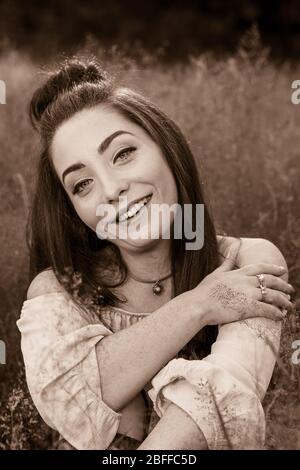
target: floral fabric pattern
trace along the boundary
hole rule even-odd
[[[142,320],[148,313],[133,313],[113,307],[102,307],[99,316],[93,314],[86,316],[64,291],[38,296],[24,302],[17,325],[22,335],[21,345],[25,364],[28,386],[35,405],[45,422],[59,433],[70,446],[79,449],[109,449],[116,441],[121,415],[108,407],[102,399],[99,369],[95,346],[105,337]],[[212,347],[211,354],[202,360],[173,359],[152,378],[152,387],[147,393],[152,406],[148,429],[149,434],[166,409],[169,403],[173,402],[191,416],[205,435],[209,449],[230,449],[263,448],[265,432],[265,420],[261,403],[270,381],[279,347],[281,323],[261,318],[255,318],[219,326],[218,338]]]

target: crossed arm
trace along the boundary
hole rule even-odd
[[[239,408],[241,420],[245,418],[251,423],[251,417],[246,413],[254,407],[262,421],[260,400],[266,391],[275,363],[274,351],[261,339],[260,328],[267,319],[257,318],[222,325],[211,355],[201,361],[171,360],[201,327],[198,317],[181,314],[186,307],[184,295],[182,302],[172,301],[143,320],[113,334],[96,319],[94,324],[82,317],[77,308],[62,295],[55,294],[57,286],[53,286],[53,298],[49,286],[41,287],[36,282],[27,298],[42,296],[43,292],[49,294],[40,301],[29,300],[18,323],[22,336],[22,349],[26,367],[27,381],[36,405],[45,421],[60,432],[76,449],[106,449],[120,426],[121,411],[144,387],[152,377],[152,388],[148,393],[161,420],[142,444],[140,448],[154,449],[167,448],[190,449],[217,448],[222,443],[210,435],[210,428],[214,426],[214,434],[221,435],[220,428],[222,423],[218,423],[218,408],[221,400],[223,408],[226,401],[228,407]],[[280,252],[272,243],[259,239],[253,247],[248,246],[240,250],[238,265],[261,262],[286,265]],[[266,331],[279,327],[280,323],[269,319]],[[216,387],[216,395],[205,396],[211,385]],[[228,430],[235,432],[236,420],[232,419]],[[216,407],[210,406],[212,402],[216,397]],[[132,346],[132,339],[136,340],[136,346]],[[234,389],[240,392],[234,397]],[[207,384],[201,383],[206,376]],[[206,409],[211,415],[205,417]],[[77,423],[81,423],[79,434]],[[87,399],[90,406],[84,406]],[[145,368],[145,356],[148,362]],[[242,400],[247,397],[247,404]],[[40,308],[44,308],[42,316]]]
[[[170,403],[166,411],[156,426],[139,447],[138,450],[207,450],[208,448],[205,437],[201,430],[192,418],[184,411],[179,407],[173,403]]]
[[[219,335],[213,349],[213,353],[205,359],[220,371],[225,370],[239,384],[256,394],[257,402],[261,401],[267,389],[276,360],[276,355],[278,351],[281,325],[277,322],[261,318],[254,318],[243,321],[221,326]],[[176,405],[179,401],[175,385],[169,394],[165,394],[170,397],[160,420],[138,449],[186,449],[203,450],[208,449],[208,444],[202,429],[201,412],[197,421],[180,407]],[[240,252],[239,261],[240,266],[252,263],[262,262],[278,264],[287,267],[281,252],[271,243],[265,240],[261,240]],[[196,390],[190,387],[190,400],[193,400]],[[248,414],[253,416],[256,410],[250,409]],[[258,420],[263,418],[258,407]],[[282,278],[288,282],[288,276],[286,272]],[[164,394],[162,386],[160,393]],[[253,361],[253,354],[257,356]],[[237,425],[236,432],[240,432]],[[275,333],[272,337],[272,328]],[[198,371],[201,375],[201,366]],[[164,390],[168,390],[169,384]]]

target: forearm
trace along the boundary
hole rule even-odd
[[[278,323],[268,319],[260,319],[254,318],[244,321],[231,323],[220,327],[218,336],[210,354],[201,360],[173,359],[152,380],[152,388],[148,393],[158,414],[163,417],[168,410],[169,403],[175,404],[181,409],[187,412],[197,424],[205,436],[209,449],[235,449],[248,448],[258,449],[263,448],[265,424],[265,419],[261,402],[267,389],[275,363],[273,348],[278,351],[280,327]]]
[[[187,343],[205,324],[204,313],[200,312],[196,315],[194,311],[188,304],[188,292],[173,299],[162,307],[133,325],[114,334],[107,336],[100,341],[96,347],[101,383],[102,398],[114,411],[119,411],[137,395],[159,370],[181,350]]]
[[[182,409],[171,403],[158,423],[152,431],[143,442],[137,450],[207,450],[208,448],[206,440],[201,430],[189,415],[186,414]]]

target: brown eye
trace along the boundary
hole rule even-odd
[[[90,179],[87,179],[80,182],[75,185],[73,190],[72,193],[73,195],[81,192],[87,187],[89,182],[93,180]]]
[[[128,159],[131,153],[133,153],[136,149],[136,147],[130,147],[122,150],[118,153],[117,154],[114,159],[114,163],[118,160],[124,161]]]

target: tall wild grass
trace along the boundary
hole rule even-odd
[[[236,236],[265,238],[277,245],[284,255],[289,266],[290,280],[297,290],[294,303],[299,310],[300,268],[300,190],[300,107],[291,103],[291,82],[300,78],[300,68],[286,64],[277,67],[269,61],[267,51],[262,49],[246,51],[241,47],[236,55],[222,60],[217,60],[208,55],[193,57],[184,64],[164,65],[152,57],[146,56],[138,63],[119,54],[102,57],[103,65],[116,75],[117,80],[147,94],[178,122],[188,139],[197,159],[200,177],[205,185],[218,232]],[[0,57],[0,79],[5,81],[7,90],[6,105],[0,105],[0,218],[1,222],[0,281],[0,339],[5,341],[7,353],[6,365],[0,365],[0,449],[43,449],[52,447],[56,437],[39,418],[27,391],[20,349],[20,337],[15,323],[19,316],[28,285],[28,256],[25,239],[25,225],[33,190],[38,144],[37,137],[30,127],[27,115],[28,102],[33,91],[42,78],[39,65],[14,50]],[[280,357],[269,389],[263,404],[267,419],[267,435],[266,448],[285,449],[300,448],[300,366],[291,364],[292,342],[300,338],[299,322],[295,311],[285,322]]]

